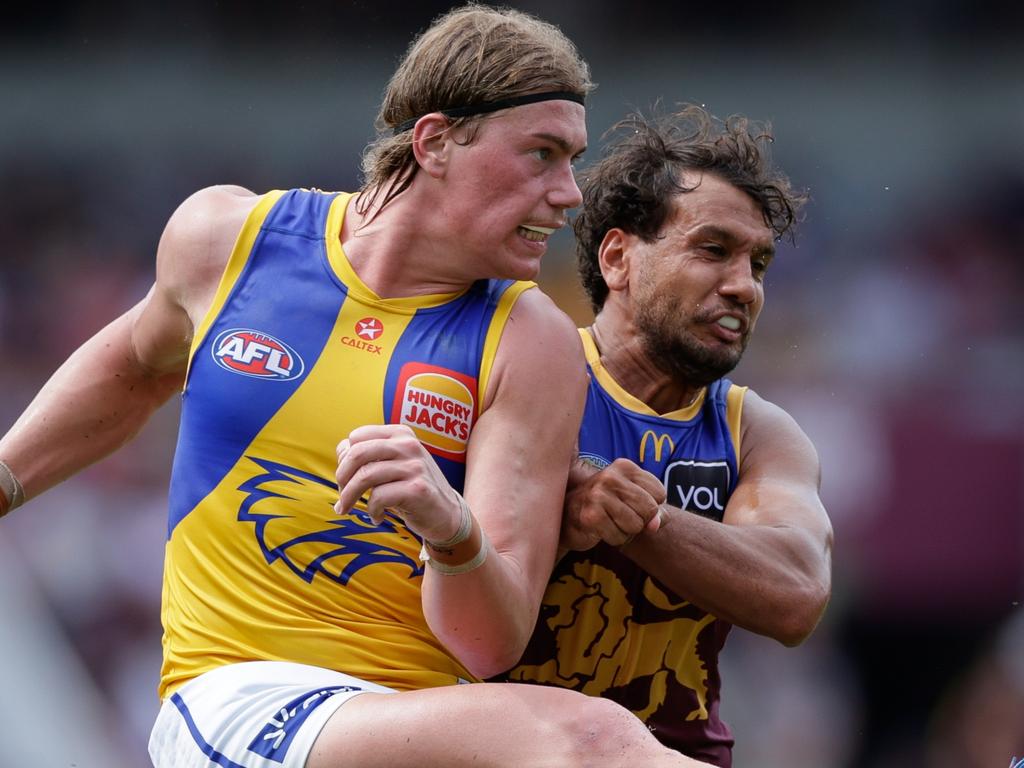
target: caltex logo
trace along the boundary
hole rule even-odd
[[[366,317],[357,322],[354,329],[355,333],[361,338],[368,341],[375,341],[383,332],[383,325],[379,319],[372,317]]]

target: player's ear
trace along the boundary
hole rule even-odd
[[[625,290],[629,284],[629,270],[630,266],[629,251],[634,238],[620,228],[611,228],[605,235],[598,249],[598,259],[602,275],[610,291]]]
[[[438,112],[423,115],[416,123],[413,129],[412,147],[415,159],[422,169],[429,175],[436,178],[443,176],[448,164],[448,155],[453,144],[450,131],[450,121],[446,116]]]

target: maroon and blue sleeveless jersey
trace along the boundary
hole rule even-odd
[[[509,681],[551,684],[615,700],[644,720],[662,744],[720,766],[730,766],[733,740],[727,726],[720,720],[718,656],[731,626],[677,595],[613,547],[602,544],[585,552],[569,552],[558,564],[546,590],[535,633],[519,664],[508,674]],[[625,457],[664,481],[670,505],[720,521],[730,495],[736,485],[740,416],[745,389],[722,379],[709,386],[692,406],[669,414],[657,414],[619,386],[601,366],[599,354],[588,332],[581,332],[592,377],[579,440],[580,456],[600,467]]]

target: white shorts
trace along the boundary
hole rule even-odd
[[[296,663],[260,661],[234,664],[214,669],[188,682],[163,702],[150,737],[149,754],[156,768],[303,768],[317,736],[331,715],[346,701],[364,692],[393,693],[391,689],[331,670]]]

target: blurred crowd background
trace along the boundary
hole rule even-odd
[[[740,112],[775,126],[775,158],[812,197],[796,246],[784,244],[767,280],[767,305],[745,360],[732,377],[793,412],[820,449],[824,495],[836,530],[834,597],[820,629],[803,646],[791,650],[736,629],[724,652],[724,710],[737,735],[736,768],[1003,768],[1024,753],[1024,168],[1024,10],[961,0],[870,0],[847,9],[813,1],[768,6],[743,0],[715,7],[615,0],[513,3],[560,25],[579,45],[599,85],[587,108],[591,147],[581,165],[599,156],[603,131],[630,109],[697,101],[721,117]],[[410,38],[448,4],[317,0],[288,4],[183,1],[171,4],[57,2],[8,10],[0,37],[0,432],[6,431],[55,367],[86,338],[142,297],[153,279],[154,252],[164,223],[181,199],[209,183],[237,183],[258,191],[295,186],[353,190],[381,91]],[[127,768],[144,764],[160,659],[159,605],[167,487],[178,407],[171,402],[126,450],[79,475],[0,523],[0,720],[4,725],[3,767]],[[575,279],[570,235],[555,239],[540,282],[580,324],[591,319]]]

